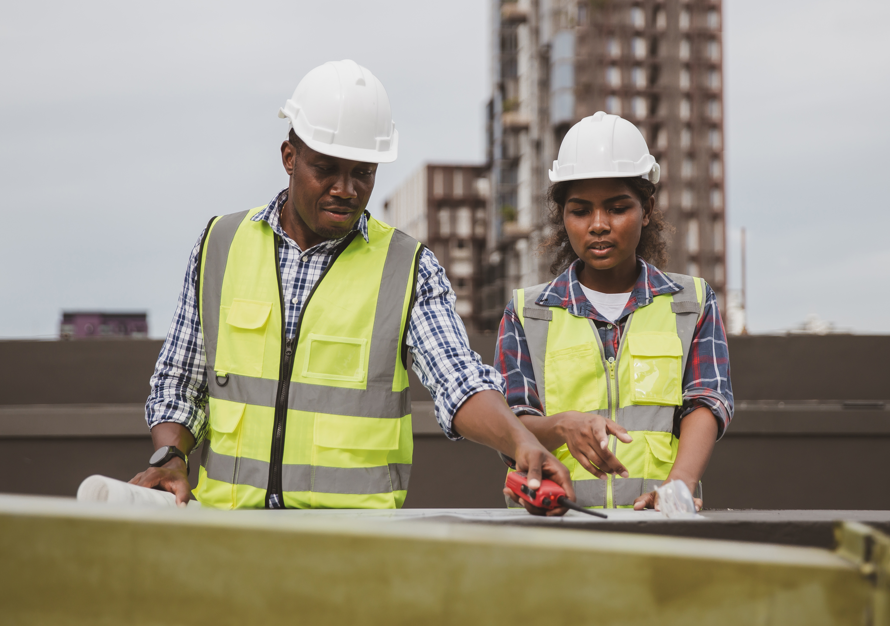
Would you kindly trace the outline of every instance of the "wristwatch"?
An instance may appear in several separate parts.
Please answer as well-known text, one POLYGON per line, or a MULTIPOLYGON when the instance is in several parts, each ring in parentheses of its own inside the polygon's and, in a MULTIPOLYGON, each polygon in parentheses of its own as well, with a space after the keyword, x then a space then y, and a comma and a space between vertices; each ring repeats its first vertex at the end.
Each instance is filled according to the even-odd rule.
POLYGON ((157 449, 150 458, 149 463, 149 467, 159 467, 164 465, 176 456, 180 458, 185 462, 188 472, 189 464, 187 455, 176 447, 168 445, 169 446, 163 446, 157 449))

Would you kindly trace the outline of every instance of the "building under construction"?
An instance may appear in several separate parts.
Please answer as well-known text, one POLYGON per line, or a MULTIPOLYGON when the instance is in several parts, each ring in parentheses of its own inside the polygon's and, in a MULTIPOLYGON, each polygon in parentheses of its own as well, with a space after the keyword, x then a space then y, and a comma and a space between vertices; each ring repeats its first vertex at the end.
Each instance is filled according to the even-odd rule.
POLYGON ((421 167, 400 186, 384 203, 384 221, 400 229, 426 245, 433 251, 449 278, 456 297, 455 308, 470 332, 483 328, 481 293, 489 224, 489 207, 491 200, 489 179, 490 171, 486 165, 446 164, 428 164, 421 167))
POLYGON ((725 307, 726 280, 721 9, 720 0, 491 0, 491 38, 492 98, 488 111, 488 150, 492 166, 493 200, 490 267, 482 296, 484 328, 496 328, 513 286, 537 284, 551 277, 548 258, 535 253, 548 232, 546 221, 547 174, 567 130, 579 120, 600 110, 621 115, 639 127, 662 170, 658 203, 675 229, 667 270, 701 276, 715 289, 721 309, 725 307))

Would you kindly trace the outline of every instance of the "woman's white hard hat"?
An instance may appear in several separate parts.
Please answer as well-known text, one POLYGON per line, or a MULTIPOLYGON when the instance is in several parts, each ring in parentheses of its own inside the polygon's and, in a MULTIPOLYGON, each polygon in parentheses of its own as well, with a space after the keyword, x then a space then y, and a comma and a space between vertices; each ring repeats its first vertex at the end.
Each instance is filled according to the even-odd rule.
POLYGON ((660 177, 660 167, 649 151, 645 139, 635 125, 619 116, 600 111, 576 123, 567 133, 560 146, 558 157, 549 173, 550 182, 600 178, 633 177, 640 176, 656 184, 660 177))
POLYGON ((367 69, 350 60, 324 63, 312 70, 299 82, 293 95, 279 111, 278 116, 287 119, 298 137, 313 150, 330 156, 363 162, 388 163, 397 158, 398 132, 392 119, 390 103, 382 83, 367 69))

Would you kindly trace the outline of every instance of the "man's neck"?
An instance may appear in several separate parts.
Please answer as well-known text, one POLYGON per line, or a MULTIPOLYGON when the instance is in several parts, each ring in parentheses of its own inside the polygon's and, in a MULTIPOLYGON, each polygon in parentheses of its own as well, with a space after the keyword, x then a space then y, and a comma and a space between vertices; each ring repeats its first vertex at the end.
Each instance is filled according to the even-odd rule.
POLYGON ((291 204, 290 197, 281 205, 279 220, 282 228, 287 235, 304 251, 327 240, 311 230, 300 217, 291 204))

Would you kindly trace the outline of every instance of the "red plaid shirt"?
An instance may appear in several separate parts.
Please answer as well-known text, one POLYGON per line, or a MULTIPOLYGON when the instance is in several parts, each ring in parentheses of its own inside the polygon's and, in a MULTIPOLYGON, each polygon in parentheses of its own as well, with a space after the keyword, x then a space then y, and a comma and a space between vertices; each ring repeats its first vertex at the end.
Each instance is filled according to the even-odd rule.
MULTIPOLYGON (((683 405, 680 418, 700 407, 708 407, 718 421, 718 439, 722 437, 733 416, 733 402, 726 335, 713 290, 706 284, 704 311, 695 329, 683 381, 683 405)), ((561 307, 574 316, 592 319, 599 332, 606 358, 616 357, 628 316, 637 309, 651 304, 655 296, 679 292, 683 288, 655 267, 638 258, 640 273, 630 297, 618 321, 614 324, 598 313, 584 294, 577 279, 578 260, 548 285, 536 301, 540 305, 561 307)), ((515 310, 515 303, 511 300, 506 309, 500 325, 494 365, 506 379, 506 399, 516 414, 544 414, 539 398, 525 334, 515 310)))

